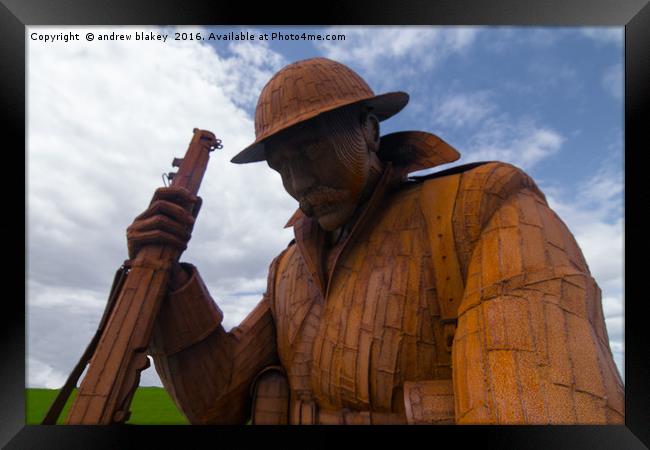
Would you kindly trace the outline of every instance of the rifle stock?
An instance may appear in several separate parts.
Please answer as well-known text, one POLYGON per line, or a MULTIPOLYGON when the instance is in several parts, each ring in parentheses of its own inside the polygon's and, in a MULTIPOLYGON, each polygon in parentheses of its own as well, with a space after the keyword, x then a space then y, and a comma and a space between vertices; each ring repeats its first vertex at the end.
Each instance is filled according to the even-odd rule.
MULTIPOLYGON (((166 245, 148 245, 141 248, 134 260, 107 321, 78 392, 66 420, 66 424, 107 424, 124 423, 130 416, 129 406, 140 379, 140 372, 149 366, 149 361, 146 353, 157 314, 167 291, 172 263, 180 257, 181 251, 166 245)), ((194 134, 184 158, 174 160, 174 165, 180 165, 178 172, 171 179, 172 186, 183 186, 196 196, 207 166, 210 151, 221 147, 220 141, 209 131, 194 129, 194 134)))

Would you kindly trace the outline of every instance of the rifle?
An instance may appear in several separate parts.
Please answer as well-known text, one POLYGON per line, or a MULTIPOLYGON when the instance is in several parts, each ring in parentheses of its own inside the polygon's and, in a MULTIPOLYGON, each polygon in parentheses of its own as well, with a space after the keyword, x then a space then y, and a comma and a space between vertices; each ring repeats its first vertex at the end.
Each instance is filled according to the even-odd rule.
MULTIPOLYGON (((89 359, 88 369, 67 417, 66 424, 122 424, 130 417, 129 407, 140 379, 140 372, 150 366, 146 353, 157 314, 167 291, 172 263, 178 260, 182 251, 171 246, 150 244, 142 247, 135 258, 124 264, 117 272, 105 312, 96 334, 48 412, 42 424, 54 424, 66 400, 89 359)), ((169 173, 167 177, 172 185, 184 187, 196 196, 205 171, 211 151, 222 148, 221 141, 211 132, 194 128, 193 136, 184 158, 173 158, 172 167, 178 167, 178 173, 169 173)))

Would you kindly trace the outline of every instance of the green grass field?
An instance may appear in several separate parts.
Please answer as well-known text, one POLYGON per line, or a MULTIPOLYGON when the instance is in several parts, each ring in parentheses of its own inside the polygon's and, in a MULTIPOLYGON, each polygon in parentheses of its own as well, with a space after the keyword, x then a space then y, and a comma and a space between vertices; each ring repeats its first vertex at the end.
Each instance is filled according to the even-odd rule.
MULTIPOLYGON (((149 425, 185 425, 190 424, 177 408, 165 390, 157 387, 138 387, 131 405, 131 417, 126 424, 149 425)), ((31 388, 26 390, 26 424, 40 424, 59 391, 60 390, 31 388)), ((77 393, 75 388, 56 424, 63 424, 71 404, 77 393)))

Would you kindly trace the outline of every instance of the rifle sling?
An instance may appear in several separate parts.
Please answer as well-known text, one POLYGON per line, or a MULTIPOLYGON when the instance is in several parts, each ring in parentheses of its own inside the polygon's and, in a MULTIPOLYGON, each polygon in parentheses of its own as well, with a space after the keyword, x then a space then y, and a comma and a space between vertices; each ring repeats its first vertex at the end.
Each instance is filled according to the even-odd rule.
POLYGON ((97 331, 78 362, 74 368, 52 404, 42 422, 42 425, 55 425, 65 404, 89 361, 93 355, 105 327, 107 323, 130 268, 130 261, 125 261, 125 263, 116 271, 105 310, 99 324, 97 331))

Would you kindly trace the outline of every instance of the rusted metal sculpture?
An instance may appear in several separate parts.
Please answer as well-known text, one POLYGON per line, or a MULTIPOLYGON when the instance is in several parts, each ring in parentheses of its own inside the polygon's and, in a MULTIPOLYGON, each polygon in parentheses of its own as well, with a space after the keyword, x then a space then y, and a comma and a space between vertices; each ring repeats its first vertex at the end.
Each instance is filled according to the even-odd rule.
MULTIPOLYGON (((409 96, 399 91, 377 96, 359 76, 344 65, 320 57, 291 64, 276 74, 262 90, 255 114, 256 141, 232 159, 238 164, 264 160, 282 176, 284 187, 301 205, 286 225, 294 228, 295 239, 270 265, 267 289, 257 307, 230 333, 221 326, 223 316, 192 264, 175 265, 171 288, 155 323, 150 350, 163 384, 188 419, 195 424, 244 424, 250 416, 255 424, 478 424, 623 423, 623 385, 610 352, 598 287, 571 232, 549 206, 533 180, 515 166, 499 162, 473 163, 423 177, 407 177, 411 172, 458 160, 459 153, 438 137, 426 132, 401 132, 379 137, 379 122, 401 111, 409 96)), ((151 241, 154 232, 159 243, 186 242, 187 234, 169 221, 183 222, 183 212, 164 199, 165 211, 150 209, 143 217, 158 217, 163 226, 137 218, 129 232, 129 248, 151 241)))
MULTIPOLYGON (((118 271, 105 313, 97 333, 45 418, 44 424, 54 424, 71 390, 89 358, 88 370, 66 420, 66 424, 107 424, 124 423, 130 416, 129 406, 140 379, 140 372, 150 365, 146 353, 154 323, 162 301, 167 293, 171 269, 186 246, 194 220, 201 203, 196 195, 207 166, 210 151, 220 147, 220 141, 209 131, 196 129, 184 159, 174 159, 172 165, 179 168, 177 173, 168 174, 173 189, 158 189, 155 198, 170 198, 177 203, 170 206, 181 211, 182 224, 174 223, 175 232, 183 235, 185 242, 159 242, 160 231, 140 235, 137 248, 129 248, 131 259, 118 271)), ((169 206, 154 201, 147 213, 137 217, 142 222, 152 224, 161 229, 171 225, 161 217, 148 217, 149 212, 164 213, 169 206)))

